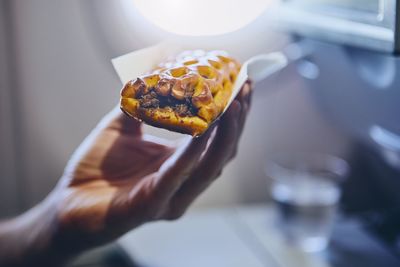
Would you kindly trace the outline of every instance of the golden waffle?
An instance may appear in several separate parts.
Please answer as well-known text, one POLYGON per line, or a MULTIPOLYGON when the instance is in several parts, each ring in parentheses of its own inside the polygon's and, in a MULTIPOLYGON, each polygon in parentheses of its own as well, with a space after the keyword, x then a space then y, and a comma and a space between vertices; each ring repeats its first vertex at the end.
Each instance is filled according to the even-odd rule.
POLYGON ((231 58, 223 51, 214 51, 206 52, 201 50, 186 51, 173 58, 168 59, 146 74, 128 82, 121 91, 121 109, 130 116, 154 126, 196 136, 202 134, 223 111, 228 102, 232 92, 233 86, 240 69, 239 62, 231 58))

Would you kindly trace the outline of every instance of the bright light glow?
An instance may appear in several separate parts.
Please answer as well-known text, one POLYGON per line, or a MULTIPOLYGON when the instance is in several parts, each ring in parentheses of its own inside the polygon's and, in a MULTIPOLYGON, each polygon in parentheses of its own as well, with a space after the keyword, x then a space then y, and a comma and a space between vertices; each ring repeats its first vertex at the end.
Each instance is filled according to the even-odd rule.
POLYGON ((271 1, 267 0, 132 0, 142 15, 159 27, 169 32, 182 35, 197 36, 216 35, 231 32, 240 29, 254 20, 267 9, 266 8, 271 1))

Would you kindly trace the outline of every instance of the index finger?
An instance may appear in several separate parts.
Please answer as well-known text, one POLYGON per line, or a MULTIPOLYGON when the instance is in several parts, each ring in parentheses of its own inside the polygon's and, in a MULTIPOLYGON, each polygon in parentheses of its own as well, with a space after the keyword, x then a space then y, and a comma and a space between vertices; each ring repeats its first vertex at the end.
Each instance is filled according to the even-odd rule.
POLYGON ((178 209, 177 214, 181 213, 208 185, 218 177, 223 167, 226 163, 236 146, 240 132, 240 114, 242 110, 238 101, 235 100, 222 119, 218 127, 215 137, 200 163, 187 181, 181 187, 174 197, 172 207, 178 209))
POLYGON ((202 135, 196 138, 192 138, 185 144, 178 148, 175 152, 160 168, 154 179, 154 187, 153 189, 157 196, 163 199, 167 199, 173 196, 175 193, 191 174, 193 169, 196 167, 202 154, 206 147, 210 136, 213 130, 213 126, 202 135))

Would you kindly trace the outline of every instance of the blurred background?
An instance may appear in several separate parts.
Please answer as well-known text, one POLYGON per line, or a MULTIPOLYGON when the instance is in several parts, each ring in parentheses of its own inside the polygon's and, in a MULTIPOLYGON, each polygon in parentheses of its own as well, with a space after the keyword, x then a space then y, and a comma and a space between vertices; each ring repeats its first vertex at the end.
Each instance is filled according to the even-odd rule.
MULTIPOLYGON (((398 192, 400 188, 400 84, 398 51, 399 47, 399 1, 294 0, 284 1, 266 0, 266 9, 251 23, 236 31, 207 37, 183 37, 157 27, 139 11, 131 0, 108 1, 104 0, 37 1, 11 0, 0 0, 0 217, 17 215, 41 201, 56 184, 71 154, 104 114, 117 104, 122 85, 110 62, 112 58, 159 42, 169 38, 181 38, 205 46, 223 49, 242 60, 261 53, 281 51, 289 58, 289 65, 285 69, 256 85, 251 112, 242 138, 238 155, 219 179, 195 202, 193 210, 228 210, 247 206, 268 205, 273 197, 270 189, 273 183, 266 173, 267 159, 277 153, 310 152, 339 157, 348 162, 350 171, 342 188, 341 209, 348 217, 356 218, 360 225, 368 225, 368 235, 376 236, 386 264, 393 263, 400 248, 400 198, 398 192)), ((148 127, 147 131, 170 138, 176 138, 175 135, 148 127)), ((245 266, 220 262, 220 266, 245 266)), ((253 266, 274 266, 269 263, 253 266)), ((203 216, 193 221, 202 222, 203 216)))
MULTIPOLYGON (((11 214, 31 206, 44 198, 57 182, 70 155, 101 118, 118 103, 120 90, 122 85, 110 62, 112 58, 175 36, 159 29, 148 21, 130 5, 120 1, 90 1, 11 1, 2 15, 3 49, 2 59, 8 59, 7 85, 2 86, 3 115, 2 128, 7 132, 1 135, 6 149, 2 149, 2 161, 9 170, 2 175, 2 188, 7 188, 3 195, 9 193, 10 197, 1 201, 3 215, 11 214), (10 207, 15 202, 15 208, 10 207)), ((266 188, 263 161, 269 150, 275 148, 312 145, 315 149, 326 150, 342 153, 347 147, 347 139, 317 112, 310 97, 304 89, 305 85, 292 68, 282 73, 286 78, 274 77, 257 87, 251 114, 242 141, 239 155, 222 177, 199 201, 204 205, 229 204, 244 201, 253 201, 266 199, 266 188)), ((216 48, 222 47, 242 59, 261 53, 281 50, 289 41, 286 36, 272 32, 271 26, 266 25, 266 17, 260 17, 251 25, 234 33, 213 37, 205 41, 215 43, 216 48)))

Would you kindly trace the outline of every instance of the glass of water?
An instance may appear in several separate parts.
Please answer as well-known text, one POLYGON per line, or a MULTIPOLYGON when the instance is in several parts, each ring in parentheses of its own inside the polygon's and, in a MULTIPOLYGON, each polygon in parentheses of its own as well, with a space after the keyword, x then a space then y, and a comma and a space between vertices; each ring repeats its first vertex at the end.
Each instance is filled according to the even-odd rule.
POLYGON ((277 217, 277 226, 287 241, 291 244, 307 252, 316 252, 324 250, 328 245, 333 222, 336 214, 337 206, 340 196, 340 183, 345 177, 348 171, 348 165, 344 160, 330 155, 310 153, 281 153, 269 159, 266 166, 266 175, 272 179, 271 191, 271 195, 275 205, 277 217))

